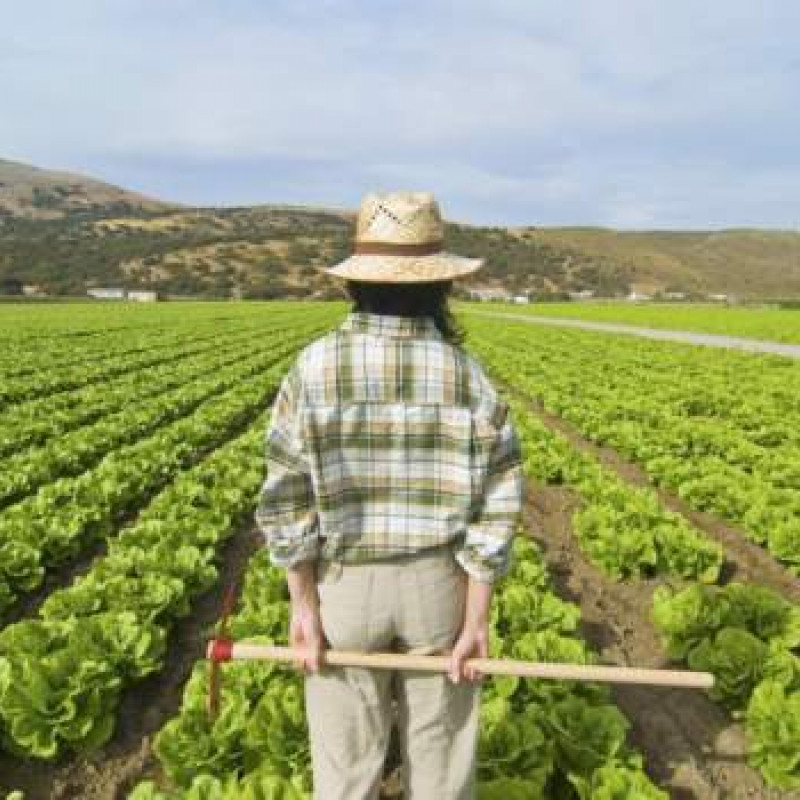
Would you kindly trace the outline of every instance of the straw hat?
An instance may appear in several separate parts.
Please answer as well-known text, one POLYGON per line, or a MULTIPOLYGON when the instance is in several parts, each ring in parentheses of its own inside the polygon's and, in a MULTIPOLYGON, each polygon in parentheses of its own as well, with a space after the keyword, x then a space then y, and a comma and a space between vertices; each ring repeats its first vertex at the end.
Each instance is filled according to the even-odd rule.
POLYGON ((432 194, 425 192, 368 193, 362 201, 357 221, 354 254, 344 261, 323 271, 339 278, 365 282, 398 283, 414 283, 450 280, 470 274, 482 266, 483 260, 459 256, 442 250, 444 228, 438 204, 432 194))

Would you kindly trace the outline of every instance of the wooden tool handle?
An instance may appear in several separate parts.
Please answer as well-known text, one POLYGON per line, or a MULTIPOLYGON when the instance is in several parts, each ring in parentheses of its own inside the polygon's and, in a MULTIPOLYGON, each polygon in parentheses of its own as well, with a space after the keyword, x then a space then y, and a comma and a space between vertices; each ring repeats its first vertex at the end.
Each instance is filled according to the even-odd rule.
MULTIPOLYGON (((714 677, 711 673, 686 671, 591 665, 579 665, 556 663, 540 663, 503 659, 481 659, 473 658, 466 663, 485 674, 532 678, 567 680, 703 689, 711 688, 714 684, 714 677)), ((322 664, 332 666, 350 666, 366 668, 434 672, 448 672, 449 657, 392 653, 363 653, 326 650, 323 654, 322 664)), ((243 643, 225 643, 221 651, 217 642, 212 641, 209 645, 207 657, 217 660, 269 660, 291 662, 295 657, 294 651, 288 647, 243 643)))

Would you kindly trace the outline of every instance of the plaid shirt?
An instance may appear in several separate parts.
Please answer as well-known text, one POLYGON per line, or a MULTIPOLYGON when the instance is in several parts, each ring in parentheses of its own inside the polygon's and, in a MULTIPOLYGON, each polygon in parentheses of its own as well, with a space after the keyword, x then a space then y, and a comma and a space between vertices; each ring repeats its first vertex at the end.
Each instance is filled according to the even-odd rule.
POLYGON ((513 532, 522 501, 521 451, 507 410, 477 362, 459 348, 445 342, 431 320, 351 313, 340 327, 305 348, 285 378, 277 396, 267 434, 268 472, 255 516, 276 565, 287 567, 312 559, 359 562, 393 558, 434 546, 451 545, 461 566, 478 580, 490 583, 508 571, 513 532))

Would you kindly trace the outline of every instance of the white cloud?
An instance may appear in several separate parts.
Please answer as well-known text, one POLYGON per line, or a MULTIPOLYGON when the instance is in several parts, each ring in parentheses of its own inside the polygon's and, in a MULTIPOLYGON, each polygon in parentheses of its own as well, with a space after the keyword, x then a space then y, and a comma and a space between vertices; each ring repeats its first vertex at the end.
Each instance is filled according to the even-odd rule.
POLYGON ((638 225, 788 223, 800 200, 799 185, 780 180, 782 199, 775 192, 776 178, 798 171, 800 63, 793 50, 800 9, 792 0, 616 0, 551 3, 546 0, 498 0, 491 7, 476 0, 392 3, 235 0, 115 0, 114 4, 95 0, 30 0, 5 13, 13 22, 0 31, 1 155, 56 166, 106 171, 105 177, 176 197, 188 164, 209 182, 191 181, 192 201, 243 202, 253 199, 254 185, 243 178, 247 166, 280 165, 265 193, 348 204, 370 180, 429 186, 446 196, 461 218, 638 225), (165 173, 154 181, 154 164, 165 173))

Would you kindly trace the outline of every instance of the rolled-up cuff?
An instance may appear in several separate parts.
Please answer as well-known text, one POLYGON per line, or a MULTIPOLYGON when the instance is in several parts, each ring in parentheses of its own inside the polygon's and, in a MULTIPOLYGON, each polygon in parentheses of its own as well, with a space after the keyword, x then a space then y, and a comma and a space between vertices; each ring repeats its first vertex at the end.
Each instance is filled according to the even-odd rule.
POLYGON ((313 539, 290 548, 286 547, 283 548, 268 544, 271 563, 277 567, 290 568, 306 561, 317 561, 319 554, 319 544, 317 539, 313 539))
POLYGON ((463 549, 455 552, 455 557, 457 561, 470 577, 472 577, 482 583, 493 584, 502 578, 509 572, 511 564, 510 554, 503 561, 490 564, 470 553, 468 549, 463 549))

